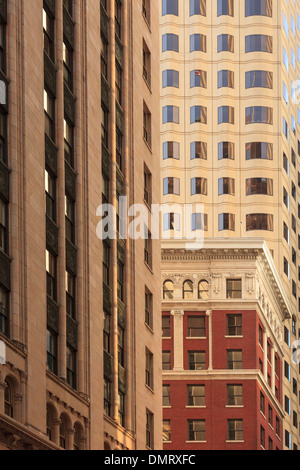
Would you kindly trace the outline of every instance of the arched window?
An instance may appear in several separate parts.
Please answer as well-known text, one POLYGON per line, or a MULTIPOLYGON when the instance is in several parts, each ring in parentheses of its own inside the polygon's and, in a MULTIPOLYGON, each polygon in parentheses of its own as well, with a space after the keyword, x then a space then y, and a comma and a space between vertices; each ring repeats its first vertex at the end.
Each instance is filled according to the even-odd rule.
POLYGON ((46 414, 47 422, 47 435, 50 441, 54 442, 55 441, 54 424, 54 419, 57 418, 57 413, 55 408, 52 404, 48 403, 47 406, 46 414))
POLYGON ((4 398, 5 410, 5 414, 12 418, 14 417, 14 390, 13 386, 10 382, 6 380, 5 383, 5 391, 4 398))
POLYGON ((59 433, 59 443, 61 448, 66 449, 66 436, 67 424, 67 420, 65 416, 63 415, 61 415, 60 420, 61 420, 60 424, 59 433))
POLYGON ((189 280, 188 280, 184 282, 183 287, 183 298, 186 299, 192 299, 193 297, 193 282, 189 280))
POLYGON ((163 298, 164 300, 169 299, 173 299, 174 293, 174 286, 172 281, 168 280, 164 282, 163 287, 163 298))
POLYGON ((204 280, 201 280, 198 285, 198 298, 201 300, 207 300, 209 296, 209 285, 208 281, 204 280))

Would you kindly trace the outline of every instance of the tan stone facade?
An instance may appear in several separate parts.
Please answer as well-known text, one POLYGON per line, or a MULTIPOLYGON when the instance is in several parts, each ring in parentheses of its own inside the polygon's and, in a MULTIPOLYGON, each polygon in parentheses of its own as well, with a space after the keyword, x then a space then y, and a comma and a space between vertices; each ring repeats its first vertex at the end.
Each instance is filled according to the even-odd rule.
POLYGON ((5 39, 1 59, 1 79, 9 83, 7 104, 1 104, 1 138, 0 177, 1 223, 0 280, 1 295, 0 340, 5 346, 5 364, 0 365, 0 449, 161 449, 161 339, 160 316, 160 259, 159 242, 152 240, 146 258, 144 241, 111 240, 106 243, 98 238, 97 228, 101 218, 97 210, 103 202, 111 203, 118 214, 118 197, 128 195, 128 206, 135 202, 144 204, 146 178, 151 183, 148 189, 153 202, 159 202, 159 187, 151 182, 159 179, 159 122, 152 117, 159 113, 158 62, 158 36, 151 32, 158 29, 159 2, 151 2, 151 11, 143 8, 144 2, 83 1, 39 0, 21 2, 9 0, 1 3, 0 20, 5 39), (151 62, 147 83, 143 77, 143 43, 151 62), (143 112, 147 108, 151 126, 151 142, 143 132, 143 112), (151 352, 150 383, 146 384, 147 351, 151 352))

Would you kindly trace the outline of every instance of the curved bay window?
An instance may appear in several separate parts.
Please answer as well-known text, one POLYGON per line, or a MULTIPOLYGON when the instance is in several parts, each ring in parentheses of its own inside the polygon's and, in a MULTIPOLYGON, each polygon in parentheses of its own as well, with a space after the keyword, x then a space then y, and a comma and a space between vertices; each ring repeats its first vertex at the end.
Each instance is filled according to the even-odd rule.
POLYGON ((273 215, 269 214, 247 214, 246 217, 246 229, 247 231, 260 230, 273 231, 273 215))
POLYGON ((247 196, 252 195, 267 195, 272 196, 273 194, 273 180, 268 178, 248 178, 250 179, 246 179, 246 194, 247 196))
POLYGON ((272 0, 245 0, 245 17, 254 16, 263 16, 272 17, 272 0))
POLYGON ((184 282, 183 287, 183 298, 186 299, 192 299, 193 297, 193 282, 189 280, 188 280, 184 282))
POLYGON ((209 285, 208 281, 204 280, 201 280, 198 285, 198 299, 203 300, 207 300, 209 297, 209 285))
POLYGON ((246 143, 246 160, 256 159, 260 159, 273 160, 273 145, 272 143, 260 142, 252 142, 250 143, 246 143))
POLYGON ((165 300, 169 299, 172 300, 174 296, 174 285, 172 281, 168 280, 164 282, 163 287, 163 299, 165 300))
POLYGON ((255 106, 251 107, 247 107, 245 113, 245 121, 246 125, 249 124, 259 123, 272 125, 273 123, 273 109, 269 107, 261 106, 255 106))

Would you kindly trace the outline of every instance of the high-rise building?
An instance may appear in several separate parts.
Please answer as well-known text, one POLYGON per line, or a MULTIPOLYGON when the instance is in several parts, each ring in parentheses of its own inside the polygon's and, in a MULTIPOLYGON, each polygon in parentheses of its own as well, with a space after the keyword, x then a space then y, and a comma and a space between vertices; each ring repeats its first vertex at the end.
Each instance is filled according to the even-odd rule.
MULTIPOLYGON (((217 407, 226 408, 228 420, 243 419, 244 438, 235 446, 275 448, 281 444, 284 449, 297 449, 299 445, 299 367, 295 359, 300 328, 299 255, 299 207, 300 110, 298 101, 300 62, 300 7, 298 1, 246 0, 220 0, 213 2, 202 0, 162 0, 161 23, 161 137, 162 167, 161 171, 162 201, 174 207, 164 217, 164 234, 179 238, 184 225, 180 217, 186 205, 197 204, 192 213, 190 223, 192 233, 200 233, 207 242, 210 252, 186 251, 185 245, 176 240, 164 244, 162 271, 164 284, 163 314, 168 316, 172 310, 183 312, 183 318, 174 314, 170 340, 165 339, 163 348, 177 353, 189 342, 194 351, 206 351, 206 355, 196 355, 202 366, 193 365, 198 371, 197 380, 205 381, 208 393, 205 408, 185 409, 191 399, 184 387, 192 380, 185 352, 178 368, 164 373, 166 394, 171 393, 171 409, 164 408, 164 437, 166 449, 172 448, 174 436, 179 427, 186 430, 174 442, 175 446, 186 445, 188 432, 216 446, 233 446, 228 436, 242 424, 230 422, 219 434, 219 420, 226 417, 217 407), (242 385, 247 371, 259 370, 261 366, 261 377, 254 380, 271 407, 276 403, 278 418, 282 423, 278 441, 275 445, 268 421, 268 412, 260 409, 258 392, 243 396, 244 418, 241 410, 228 408, 226 387, 232 379, 242 385), (241 328, 244 341, 253 340, 250 347, 240 339, 243 359, 239 366, 244 370, 224 376, 226 352, 233 348, 231 338, 226 344, 226 313, 243 314, 232 322, 232 331, 241 328), (201 340, 194 342, 190 340, 187 328, 189 315, 212 310, 212 332, 207 317, 204 326, 189 327, 196 330, 207 327, 206 338, 212 338, 212 349, 201 340), (262 282, 267 284, 272 271, 277 286, 271 296, 277 303, 283 295, 287 313, 280 312, 274 337, 274 319, 268 314, 270 307, 258 286, 262 282), (250 253, 258 237, 265 241, 255 269, 248 263, 247 244, 250 253), (275 371, 273 361, 259 362, 259 350, 268 356, 270 347, 282 365, 275 371), (205 413, 216 420, 211 423, 188 423, 191 419, 205 420, 205 413), (222 387, 214 388, 213 373, 222 379, 222 387), (254 321, 261 322, 264 316, 262 337, 258 325, 253 329, 254 321), (266 259, 269 266, 265 271, 260 268, 261 258, 266 259), (256 431, 251 442, 245 433, 250 428, 256 431), (245 357, 253 347, 255 354, 249 363, 245 357), (277 397, 274 389, 277 378, 272 381, 272 373, 279 379, 277 397), (252 326, 246 322, 251 309, 253 313, 252 326), (257 305, 247 303, 250 292, 257 305), (238 295, 241 300, 235 305, 230 299, 238 295), (254 281, 251 289, 247 287, 250 274, 254 281), (232 297, 227 297, 226 282, 232 291, 232 297), (244 259, 236 270, 235 259, 244 259), (184 394, 183 402, 175 399, 180 393, 184 394), (198 369, 207 368, 210 364, 211 370, 200 373, 198 369), (180 278, 170 279, 176 271, 180 278), (260 345, 258 338, 265 337, 260 345), (250 401, 254 408, 249 412, 250 401), (278 373, 282 369, 282 380, 278 373)), ((203 389, 190 391, 203 395, 203 389)), ((171 356, 172 369, 176 358, 171 356)), ((194 398, 199 404, 204 398, 194 398)))
POLYGON ((149 205, 159 202, 159 186, 152 183, 159 180, 159 121, 153 117, 159 115, 159 34, 159 1, 81 0, 6 0, 0 2, 0 79, 7 92, 0 107, 0 358, 0 449, 161 449, 161 383, 160 249, 158 240, 131 240, 124 237, 123 225, 129 207, 135 203, 149 205), (104 239, 100 226, 101 217, 106 215, 117 236, 104 239))

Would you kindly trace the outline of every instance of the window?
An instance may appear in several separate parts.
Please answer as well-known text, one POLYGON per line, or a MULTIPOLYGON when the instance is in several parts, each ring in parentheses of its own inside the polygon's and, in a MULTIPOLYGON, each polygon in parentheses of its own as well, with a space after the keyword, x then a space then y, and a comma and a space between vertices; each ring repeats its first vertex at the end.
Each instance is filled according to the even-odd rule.
POLYGON ((191 88, 198 87, 207 88, 207 72, 202 70, 194 70, 190 72, 190 86, 191 88))
POLYGON ((225 333, 229 336, 241 336, 242 334, 242 315, 240 314, 227 314, 227 333, 225 333))
POLYGON ((6 380, 5 379, 4 398, 4 411, 6 415, 12 418, 14 417, 14 387, 6 380))
POLYGON ((125 427, 125 394, 119 390, 118 395, 118 420, 121 426, 125 427))
POLYGON ((163 219, 163 227, 164 231, 172 231, 177 230, 175 231, 180 231, 180 218, 181 218, 180 214, 170 213, 168 214, 164 214, 163 219))
POLYGON ((122 367, 124 368, 125 366, 125 330, 120 326, 118 326, 118 364, 122 367))
POLYGON ((273 51, 273 39, 271 36, 256 34, 252 35, 246 36, 245 41, 245 51, 246 53, 253 52, 265 52, 272 53, 273 51))
POLYGON ((151 149, 151 114, 145 103, 144 102, 143 109, 143 136, 145 141, 151 149))
POLYGON ((207 179, 203 178, 192 178, 191 181, 191 195, 207 195, 207 179))
POLYGON ((194 34, 190 36, 190 52, 198 51, 202 52, 206 52, 207 50, 207 43, 206 36, 202 34, 194 34))
POLYGON ((105 147, 108 148, 109 143, 108 124, 109 117, 109 113, 107 109, 103 103, 102 102, 101 111, 101 140, 105 147))
POLYGON ((147 349, 146 348, 145 367, 145 381, 146 385, 152 389, 153 389, 153 354, 147 349))
POLYGON ((218 124, 227 123, 234 124, 234 108, 229 106, 222 106, 218 108, 218 124))
POLYGON ((227 350, 227 368, 231 370, 241 369, 243 368, 242 357, 242 351, 240 350, 227 350))
POLYGON ((152 176, 145 164, 144 167, 144 201, 150 206, 151 206, 152 200, 152 176))
MULTIPOLYGON (((150 7, 150 0, 143 0, 142 5, 142 9, 143 15, 145 19, 148 24, 149 26, 150 24, 150 12, 151 14, 150 7)), ((168 1, 170 0, 166 0, 168 1)))
POLYGON ((254 107, 250 107, 246 108, 245 115, 245 122, 247 126, 247 124, 260 123, 272 125, 273 123, 273 109, 268 107, 260 106, 252 106, 254 107))
POLYGON ((231 178, 220 178, 218 182, 219 191, 219 195, 235 195, 235 180, 231 178))
POLYGON ((7 163, 7 116, 1 112, 0 113, 0 159, 3 163, 7 163))
POLYGON ((191 338, 195 337, 196 338, 205 338, 206 334, 205 316, 189 316, 188 319, 188 337, 191 338))
POLYGON ((242 298, 242 280, 240 279, 227 279, 226 282, 226 294, 228 299, 241 298, 242 298))
POLYGON ((162 354, 162 370, 171 370, 171 355, 170 351, 163 351, 162 354))
POLYGON ((272 196, 273 194, 273 181, 272 179, 264 178, 248 178, 250 179, 246 179, 246 194, 247 196, 254 195, 268 195, 272 196))
POLYGON ((168 123, 174 123, 179 124, 179 108, 175 106, 169 105, 163 107, 163 124, 168 123))
POLYGON ((243 386, 241 385, 240 385, 231 384, 227 385, 227 405, 232 406, 242 406, 243 404, 243 386))
POLYGON ((234 88, 234 72, 227 70, 222 70, 218 72, 218 88, 226 87, 233 88, 234 88))
POLYGON ((169 420, 163 420, 163 442, 171 442, 171 421, 169 420))
POLYGON ((268 407, 268 421, 271 426, 273 425, 273 410, 271 406, 269 404, 268 407))
POLYGON ((103 311, 104 317, 103 336, 103 350, 109 354, 110 354, 111 340, 111 315, 107 312, 103 311))
POLYGON ((163 406, 166 407, 170 407, 171 405, 170 389, 170 385, 163 385, 163 406))
POLYGON ((179 36, 174 34, 167 33, 162 36, 162 52, 168 51, 179 52, 179 36))
POLYGON ((257 159, 262 159, 273 160, 273 144, 269 143, 259 142, 252 142, 250 143, 246 143, 246 160, 257 159))
POLYGON ((164 194, 165 195, 171 194, 176 195, 180 195, 180 181, 178 178, 174 178, 170 177, 172 178, 166 178, 163 180, 164 194))
POLYGON ((272 89, 273 87, 273 76, 272 72, 271 72, 256 70, 257 71, 252 71, 246 72, 245 78, 246 84, 246 89, 259 87, 272 89))
POLYGON ((188 406, 199 407, 204 407, 205 405, 205 385, 188 385, 187 388, 187 402, 188 406))
POLYGON ((8 249, 8 206, 0 196, 0 250, 6 253, 7 253, 8 249))
POLYGON ((145 322, 151 329, 153 326, 153 296, 151 292, 146 288, 145 289, 145 322))
POLYGON ((262 425, 261 427, 260 425, 260 444, 264 449, 265 447, 265 430, 262 425))
POLYGON ((234 231, 235 231, 235 214, 223 213, 225 214, 219 214, 219 231, 227 230, 234 231))
POLYGON ((149 87, 151 87, 151 54, 149 49, 144 40, 143 43, 143 76, 149 87))
POLYGON ((265 413, 265 397, 261 391, 260 393, 260 410, 264 415, 265 413))
POLYGON ((184 282, 183 287, 183 298, 186 299, 192 299, 193 297, 193 282, 189 280, 188 280, 184 282))
POLYGON ((122 302, 124 301, 124 264, 119 260, 118 259, 117 266, 117 295, 118 299, 122 302))
POLYGON ((170 338, 171 336, 171 328, 170 315, 163 315, 162 318, 162 334, 163 338, 170 338))
POLYGON ((164 142, 163 147, 163 159, 173 158, 179 160, 180 158, 180 144, 177 142, 164 142))
POLYGON ((219 160, 224 159, 229 159, 234 160, 235 158, 235 148, 234 143, 228 142, 220 142, 218 145, 218 158, 219 160))
POLYGON ((121 172, 123 171, 123 136, 120 130, 116 126, 116 162, 121 172))
POLYGON ((67 271, 66 271, 65 275, 66 295, 66 312, 71 318, 75 319, 76 317, 76 300, 75 293, 76 277, 67 271))
POLYGON ((122 4, 120 0, 115 0, 115 31, 119 39, 121 39, 122 31, 121 25, 122 23, 122 4))
POLYGON ((163 70, 162 78, 163 88, 168 87, 172 87, 179 88, 179 72, 174 70, 165 70, 164 72, 163 70))
POLYGON ((71 346, 67 345, 67 383, 74 389, 76 389, 76 352, 71 346))
POLYGON ((207 16, 206 15, 206 0, 190 0, 190 16, 197 15, 207 16))
POLYGON ((190 120, 191 124, 196 123, 200 123, 207 124, 207 108, 203 106, 192 106, 190 112, 190 120))
POLYGON ((188 441, 205 441, 206 437, 205 422, 205 420, 188 420, 188 441))
POLYGON ((152 236, 150 231, 148 229, 148 232, 145 226, 145 231, 144 250, 144 260, 147 265, 151 268, 152 268, 152 236))
POLYGON ((75 203, 67 194, 65 197, 65 213, 66 235, 66 239, 72 243, 74 244, 75 242, 75 203))
POLYGON ((199 141, 195 142, 192 142, 191 145, 191 160, 196 159, 202 159, 207 160, 207 143, 199 141))
POLYGON ((218 0, 218 16, 226 15, 234 17, 234 9, 233 0, 218 0))
POLYGON ((246 17, 250 16, 254 16, 256 15, 272 17, 272 0, 245 0, 245 15, 246 17))
POLYGON ((206 352, 204 351, 189 351, 188 354, 188 369, 191 370, 205 370, 206 368, 206 352))
POLYGON ((0 332, 7 336, 8 336, 9 330, 9 321, 8 300, 8 293, 0 284, 0 332))
POLYGON ((55 138, 55 123, 54 118, 55 100, 53 96, 46 90, 44 90, 44 105, 45 127, 45 132, 48 137, 54 142, 55 138))
POLYGON ((73 50, 69 45, 64 39, 63 46, 63 69, 64 83, 68 86, 71 91, 73 91, 73 50))
POLYGON ((194 213, 196 214, 192 214, 192 231, 200 230, 201 231, 208 231, 208 216, 207 214, 199 213, 194 213))
POLYGON ((169 15, 167 14, 178 16, 178 0, 163 0, 162 3, 162 15, 169 15))
POLYGON ((232 35, 226 34, 222 34, 217 37, 218 48, 218 53, 225 51, 233 53, 234 51, 234 38, 232 35))
POLYGON ((104 379, 104 412, 107 416, 111 416, 111 382, 105 378, 104 379))
POLYGON ((246 229, 247 231, 260 230, 273 231, 273 215, 269 214, 250 214, 246 215, 246 229))
POLYGON ((198 285, 198 299, 203 300, 207 300, 209 297, 209 285, 208 281, 204 280, 201 280, 198 285))
POLYGON ((2 18, 0 20, 0 68, 3 73, 6 74, 6 31, 7 27, 6 24, 2 18))
POLYGON ((104 35, 101 35, 101 72, 107 81, 108 79, 108 43, 104 35))
POLYGON ((72 0, 63 0, 63 4, 66 9, 71 17, 72 17, 72 0))
POLYGON ((151 449, 153 448, 153 444, 154 422, 154 417, 153 413, 148 410, 146 412, 146 444, 147 448, 151 449))
POLYGON ((110 284, 110 245, 106 243, 103 243, 102 257, 103 267, 103 281, 108 287, 110 284))
POLYGON ((48 368, 52 373, 57 374, 58 370, 57 365, 58 364, 57 357, 57 334, 52 331, 53 330, 47 329, 47 364, 48 368))
MULTIPOLYGON (((55 222, 56 220, 56 178, 54 178, 50 172, 46 168, 45 173, 45 181, 46 203, 46 214, 49 218, 55 222)), ((2 210, 1 206, 2 202, 1 198, 0 201, 0 232, 3 221, 2 210)), ((0 249, 1 247, 1 243, 2 237, 0 233, 0 235, 0 249)))
POLYGON ((172 281, 168 280, 164 282, 163 287, 163 300, 171 300, 173 299, 174 291, 174 286, 172 281))
POLYGON ((52 300, 56 301, 57 296, 56 265, 57 259, 56 261, 56 256, 53 255, 50 251, 46 250, 46 261, 47 283, 47 294, 52 300))
POLYGON ((54 20, 52 17, 44 7, 43 12, 43 26, 44 46, 44 50, 51 60, 54 62, 54 20))
POLYGON ((228 420, 228 440, 231 441, 238 441, 243 440, 243 420, 237 420, 232 419, 228 420))
POLYGON ((121 105, 122 105, 122 78, 123 74, 122 69, 118 62, 116 60, 115 67, 115 93, 117 102, 121 105))
POLYGON ((66 161, 68 162, 71 167, 75 167, 74 166, 73 139, 73 135, 74 131, 73 126, 69 124, 65 119, 64 121, 64 156, 66 161))

